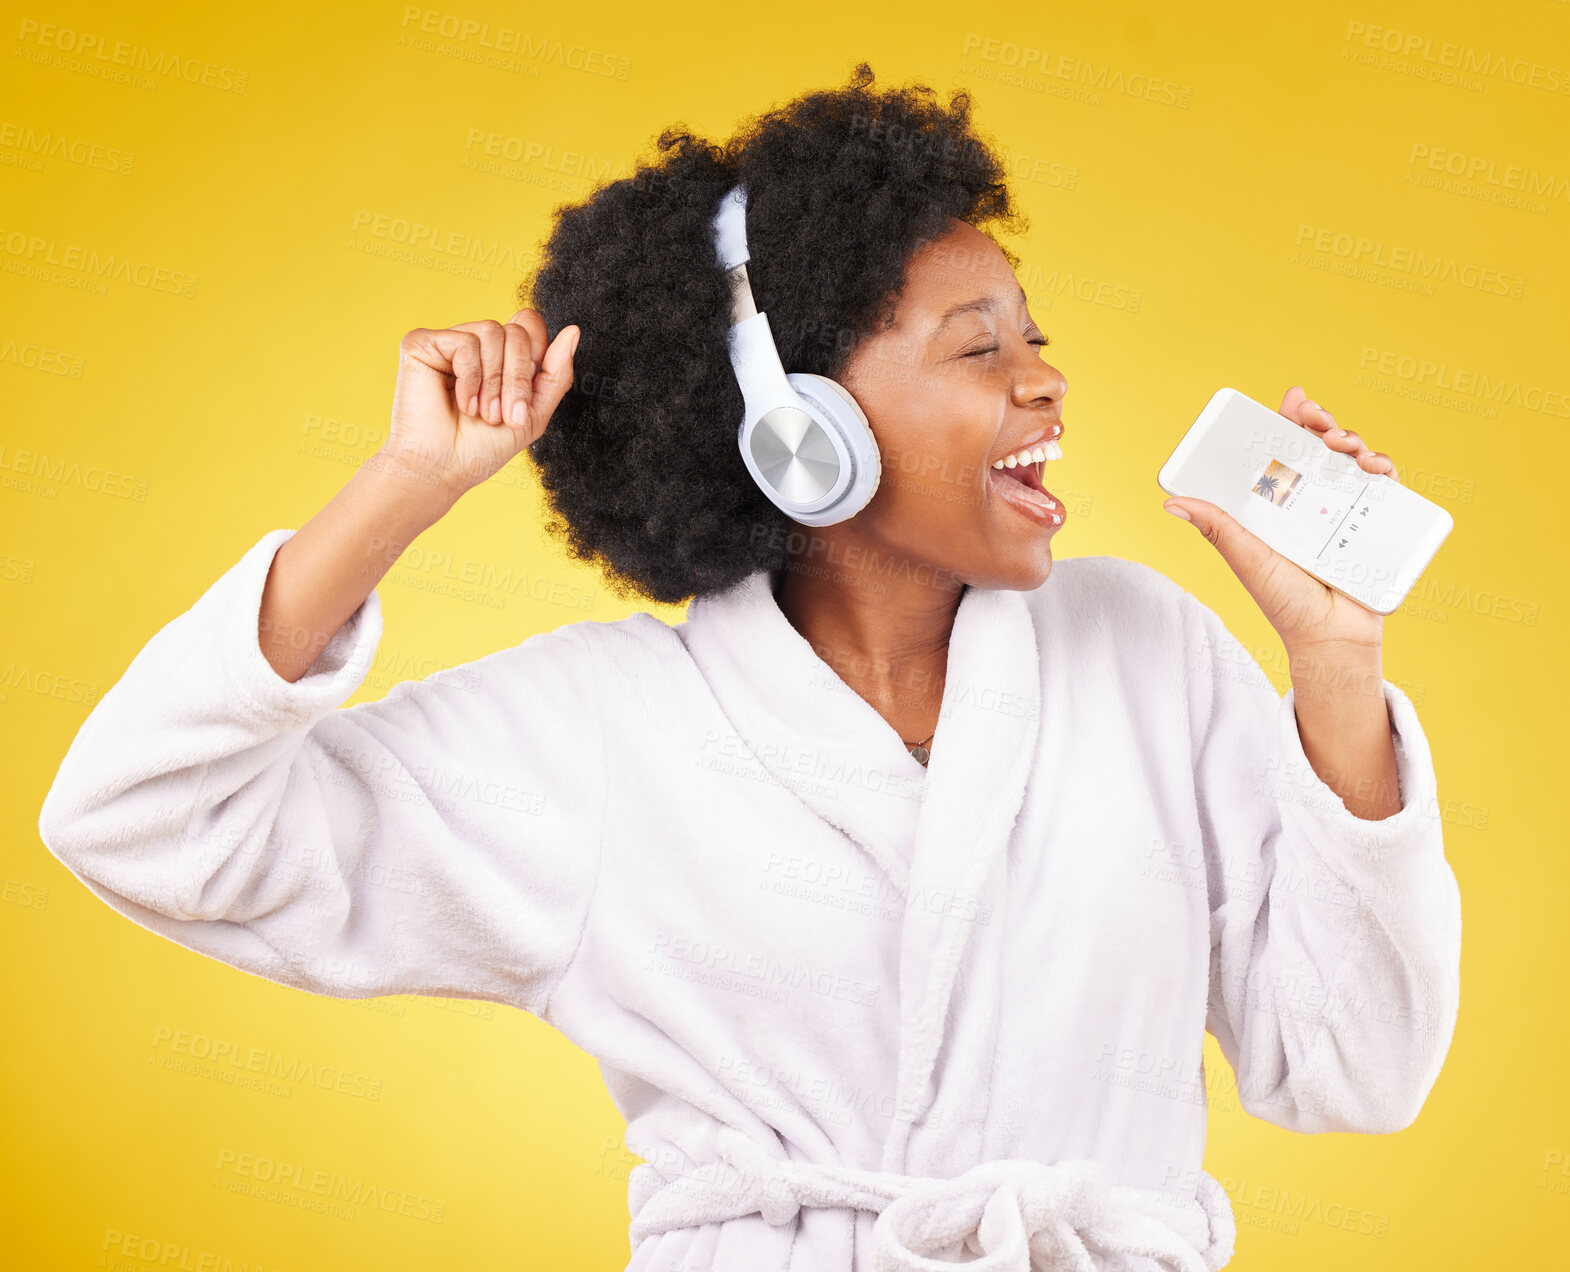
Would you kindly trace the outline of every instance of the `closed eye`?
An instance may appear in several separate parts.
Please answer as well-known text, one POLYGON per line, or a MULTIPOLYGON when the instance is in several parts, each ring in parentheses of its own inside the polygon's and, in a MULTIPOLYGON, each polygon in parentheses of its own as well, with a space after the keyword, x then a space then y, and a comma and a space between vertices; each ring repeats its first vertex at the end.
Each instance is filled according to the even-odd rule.
MULTIPOLYGON (((964 356, 969 357, 998 352, 997 346, 992 346, 967 352, 964 356)), ((1050 340, 1046 338, 1027 340, 1027 343, 1031 344, 1039 348, 1049 344, 1050 340)))

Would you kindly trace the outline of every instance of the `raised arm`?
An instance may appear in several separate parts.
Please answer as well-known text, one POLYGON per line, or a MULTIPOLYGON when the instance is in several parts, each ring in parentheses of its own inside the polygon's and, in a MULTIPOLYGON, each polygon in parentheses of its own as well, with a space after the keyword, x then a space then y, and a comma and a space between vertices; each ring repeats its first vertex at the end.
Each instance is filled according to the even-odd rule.
POLYGON ((482 320, 443 330, 415 329, 402 339, 391 429, 386 445, 361 467, 342 491, 278 552, 263 595, 258 634, 262 652, 282 679, 296 681, 416 536, 444 516, 464 492, 490 477, 541 434, 570 383, 578 329, 565 327, 546 350, 544 321, 536 311, 523 310, 507 325, 482 320))
MULTIPOLYGON (((577 625, 531 637, 519 646, 393 689, 382 701, 342 709, 368 670, 381 630, 381 607, 373 585, 406 544, 469 479, 485 479, 487 460, 394 427, 395 441, 301 532, 278 530, 265 535, 188 610, 155 634, 82 725, 39 813, 39 832, 52 853, 113 909, 180 944, 282 984, 345 997, 405 992, 495 998, 539 1013, 570 962, 593 887, 607 781, 600 739, 593 648, 577 625)), ((516 449, 523 435, 465 416, 453 431, 478 424, 516 449)), ((566 379, 570 330, 545 363, 566 379)), ((534 378, 535 402, 555 407, 534 378)))

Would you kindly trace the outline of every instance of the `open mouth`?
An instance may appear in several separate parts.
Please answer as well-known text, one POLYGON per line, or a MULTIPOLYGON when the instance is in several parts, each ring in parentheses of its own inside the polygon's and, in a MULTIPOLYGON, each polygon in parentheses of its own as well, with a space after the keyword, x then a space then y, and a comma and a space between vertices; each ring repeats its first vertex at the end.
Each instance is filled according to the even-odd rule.
POLYGON ((1061 449, 1054 442, 1046 444, 1047 459, 1008 466, 990 468, 988 474, 994 489, 1008 505, 1038 524, 1050 527, 1061 526, 1066 514, 1061 504, 1043 484, 1042 471, 1045 463, 1053 461, 1061 455, 1061 449))

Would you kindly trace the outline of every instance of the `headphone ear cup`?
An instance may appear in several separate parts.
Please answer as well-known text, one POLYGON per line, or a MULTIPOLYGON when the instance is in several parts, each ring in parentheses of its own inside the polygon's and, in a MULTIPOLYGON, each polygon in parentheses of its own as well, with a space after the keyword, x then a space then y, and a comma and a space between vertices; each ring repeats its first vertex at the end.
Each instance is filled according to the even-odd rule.
POLYGON ((862 409, 851 394, 836 381, 828 377, 811 373, 792 373, 789 378, 794 382, 798 378, 808 380, 830 391, 847 404, 854 416, 871 436, 870 425, 862 409))
POLYGON ((787 381, 802 396, 811 398, 839 429, 846 448, 854 458, 856 475, 853 485, 842 497, 840 506, 830 519, 811 522, 807 524, 833 524, 854 515, 870 501, 881 482, 881 452, 864 412, 849 391, 833 379, 812 373, 794 372, 787 375, 787 381))

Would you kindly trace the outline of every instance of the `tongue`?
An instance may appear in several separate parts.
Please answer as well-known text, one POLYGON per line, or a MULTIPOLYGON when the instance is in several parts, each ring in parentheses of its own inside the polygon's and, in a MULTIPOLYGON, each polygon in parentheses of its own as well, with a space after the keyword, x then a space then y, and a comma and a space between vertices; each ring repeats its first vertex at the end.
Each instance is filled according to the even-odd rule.
POLYGON ((1041 488, 1028 482, 1022 475, 1015 475, 1018 470, 1005 469, 997 472, 996 481, 1001 495, 1006 499, 1049 510, 1055 510, 1057 506, 1055 501, 1041 488))

